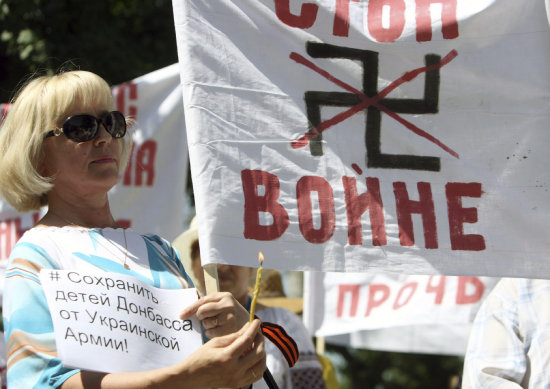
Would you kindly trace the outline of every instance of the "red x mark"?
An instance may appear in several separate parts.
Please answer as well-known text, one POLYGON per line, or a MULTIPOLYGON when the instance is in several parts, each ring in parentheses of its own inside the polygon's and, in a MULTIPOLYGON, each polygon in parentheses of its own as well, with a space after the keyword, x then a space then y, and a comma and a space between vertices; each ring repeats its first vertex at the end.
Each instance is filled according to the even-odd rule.
POLYGON ((290 53, 290 58, 299 63, 310 68, 335 84, 359 96, 361 100, 361 102, 347 110, 321 123, 316 127, 297 140, 291 142, 291 146, 295 149, 305 147, 309 142, 309 140, 317 136, 330 127, 371 106, 374 106, 399 122, 416 134, 423 137, 432 142, 453 156, 459 159, 459 155, 453 150, 434 137, 380 104, 378 102, 403 83, 411 81, 422 73, 440 68, 444 66, 454 59, 458 54, 456 50, 452 50, 442 59, 440 63, 430 66, 418 68, 405 73, 399 78, 390 84, 375 96, 371 98, 367 96, 362 92, 356 89, 331 75, 326 71, 320 68, 296 52, 290 53))

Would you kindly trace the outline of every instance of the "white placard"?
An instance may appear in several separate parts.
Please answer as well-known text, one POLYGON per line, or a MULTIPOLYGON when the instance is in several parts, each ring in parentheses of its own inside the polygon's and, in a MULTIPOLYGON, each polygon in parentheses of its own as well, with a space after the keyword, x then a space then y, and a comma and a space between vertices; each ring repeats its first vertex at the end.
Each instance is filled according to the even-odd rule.
POLYGON ((50 309, 54 326, 58 356, 65 367, 112 373, 148 370, 172 365, 184 359, 203 344, 200 324, 196 317, 183 320, 179 318, 179 313, 198 298, 196 289, 161 289, 153 287, 134 277, 112 273, 84 273, 68 270, 43 269, 40 273, 40 277, 50 309))

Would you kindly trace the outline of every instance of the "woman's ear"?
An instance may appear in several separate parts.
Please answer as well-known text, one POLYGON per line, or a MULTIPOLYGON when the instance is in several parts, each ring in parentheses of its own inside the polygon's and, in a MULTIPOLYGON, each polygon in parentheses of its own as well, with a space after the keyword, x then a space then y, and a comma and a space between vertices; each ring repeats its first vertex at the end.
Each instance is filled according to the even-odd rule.
POLYGON ((51 166, 48 162, 48 154, 51 155, 55 152, 52 150, 52 145, 48 145, 43 143, 40 151, 37 165, 36 169, 39 174, 43 177, 48 177, 53 178, 56 172, 51 170, 51 166), (48 148, 50 149, 48 153, 48 148))

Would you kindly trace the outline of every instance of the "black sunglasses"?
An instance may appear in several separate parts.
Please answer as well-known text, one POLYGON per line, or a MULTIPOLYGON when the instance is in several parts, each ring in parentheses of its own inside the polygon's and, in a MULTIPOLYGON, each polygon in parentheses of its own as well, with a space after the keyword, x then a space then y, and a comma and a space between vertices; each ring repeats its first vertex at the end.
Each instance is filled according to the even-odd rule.
POLYGON ((126 121, 124 115, 118 111, 113 111, 108 113, 101 119, 88 114, 80 114, 71 116, 65 120, 61 128, 57 128, 45 134, 44 139, 53 136, 59 136, 62 132, 69 139, 76 142, 85 142, 94 139, 99 131, 100 125, 103 124, 107 132, 114 138, 122 138, 126 132, 126 121))

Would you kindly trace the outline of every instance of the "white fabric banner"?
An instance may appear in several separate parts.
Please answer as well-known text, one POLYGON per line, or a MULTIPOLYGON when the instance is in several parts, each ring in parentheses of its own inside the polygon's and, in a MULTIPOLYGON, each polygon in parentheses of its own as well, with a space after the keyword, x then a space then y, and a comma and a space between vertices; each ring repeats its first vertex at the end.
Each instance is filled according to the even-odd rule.
POLYGON ((543 145, 549 144, 550 58, 550 34, 544 1, 490 0, 368 0, 360 1, 340 0, 173 0, 193 180, 204 261, 256 266, 257 251, 265 253, 264 267, 281 269, 359 272, 379 270, 409 274, 430 274, 531 277, 550 277, 550 241, 546 236, 550 206, 548 184, 550 180, 549 155, 543 145))
POLYGON ((479 277, 423 276, 390 275, 359 273, 331 273, 307 272, 305 276, 304 291, 304 323, 311 333, 319 337, 327 337, 328 342, 346 343, 354 347, 409 352, 426 352, 450 354, 459 354, 464 353, 471 324, 481 303, 497 282, 498 278, 479 277))
MULTIPOLYGON (((135 118, 137 122, 131 131, 134 143, 130 161, 119 183, 110 193, 111 210, 119 224, 138 231, 156 233, 170 241, 183 231, 184 222, 185 186, 187 178, 187 165, 188 157, 181 88, 178 65, 174 64, 112 88, 116 109, 135 118)), ((19 214, 0 198, 0 265, 4 264, 16 242, 24 232, 40 219, 46 210, 25 214, 19 214)), ((3 114, 8 111, 9 106, 2 103, 0 110, 3 114)))
POLYGON ((326 343, 346 346, 359 349, 366 349, 390 352, 419 353, 462 356, 466 354, 468 339, 471 329, 471 323, 465 324, 431 325, 420 325, 385 328, 373 330, 364 330, 346 334, 325 337, 326 343))

